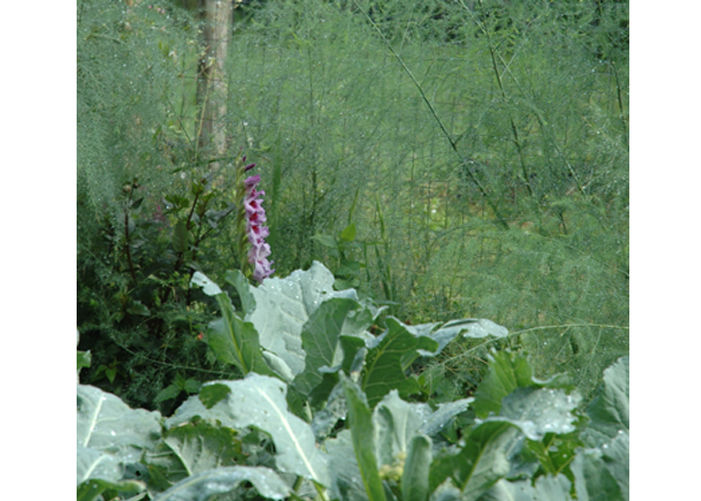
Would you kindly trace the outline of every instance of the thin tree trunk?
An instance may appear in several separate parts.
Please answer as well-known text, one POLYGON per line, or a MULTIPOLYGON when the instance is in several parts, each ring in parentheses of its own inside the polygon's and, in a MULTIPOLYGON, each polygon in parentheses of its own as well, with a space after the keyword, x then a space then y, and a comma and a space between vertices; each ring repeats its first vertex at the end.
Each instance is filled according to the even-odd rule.
MULTIPOLYGON (((227 151, 227 129, 225 120, 227 109, 227 78, 224 67, 230 38, 233 12, 233 2, 229 0, 200 0, 200 10, 204 23, 203 37, 204 46, 198 69, 198 80, 197 99, 202 113, 197 120, 198 143, 199 151, 210 158, 221 158, 227 151)), ((216 162, 211 166, 216 168, 216 162)))

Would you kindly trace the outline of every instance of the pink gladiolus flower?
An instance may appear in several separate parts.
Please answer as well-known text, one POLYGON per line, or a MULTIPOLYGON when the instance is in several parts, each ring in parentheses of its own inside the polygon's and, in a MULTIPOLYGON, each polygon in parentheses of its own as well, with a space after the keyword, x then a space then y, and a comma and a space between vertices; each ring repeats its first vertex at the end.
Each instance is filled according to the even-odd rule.
POLYGON ((246 234, 251 247, 248 253, 248 261, 253 267, 253 278, 259 282, 271 275, 274 271, 271 267, 271 263, 267 258, 271 252, 269 244, 264 240, 269 234, 269 229, 261 224, 267 221, 265 211, 262 206, 262 202, 261 198, 266 192, 255 189, 260 181, 260 175, 249 176, 244 181, 246 192, 244 199, 244 205, 246 220, 246 234))

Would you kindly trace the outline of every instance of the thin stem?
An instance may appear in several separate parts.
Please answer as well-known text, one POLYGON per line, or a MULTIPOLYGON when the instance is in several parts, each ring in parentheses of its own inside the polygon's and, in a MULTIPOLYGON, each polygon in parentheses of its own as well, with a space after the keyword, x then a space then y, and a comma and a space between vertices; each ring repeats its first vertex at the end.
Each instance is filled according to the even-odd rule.
POLYGON ((609 62, 610 66, 612 67, 617 89, 617 98, 619 109, 619 117, 623 125, 625 132, 624 138, 625 136, 626 147, 628 147, 628 126, 624 114, 622 98, 622 92, 619 78, 617 70, 615 65, 613 62, 609 62))
POLYGON ((137 356, 147 361, 160 365, 167 366, 173 368, 208 373, 218 375, 224 377, 231 376, 231 373, 219 370, 207 369, 199 367, 188 366, 161 361, 144 356, 142 351, 137 352, 128 348, 117 342, 112 338, 113 342, 120 348, 132 355, 137 356))
MULTIPOLYGON (((491 60, 497 83, 505 103, 508 100, 498 68, 496 58, 496 54, 489 31, 484 26, 474 15, 470 9, 460 0, 458 1, 461 5, 470 15, 483 33, 487 39, 491 60)), ((514 143, 518 152, 522 176, 530 196, 535 196, 530 181, 530 176, 528 172, 523 154, 523 146, 519 136, 512 113, 509 113, 509 119, 514 143)))
POLYGON ((130 275, 134 284, 137 281, 136 276, 135 269, 132 258, 130 247, 129 219, 129 206, 131 202, 131 191, 124 210, 124 221, 125 243, 125 251, 127 259, 130 275))
POLYGON ((446 358, 445 363, 450 362, 467 356, 473 352, 490 344, 507 338, 510 339, 521 335, 525 333, 542 330, 563 329, 566 331, 574 327, 589 327, 613 329, 629 330, 629 327, 617 325, 590 323, 574 323, 570 324, 548 325, 541 326, 537 326, 517 331, 510 332, 506 338, 495 338, 489 339, 452 357, 446 358))

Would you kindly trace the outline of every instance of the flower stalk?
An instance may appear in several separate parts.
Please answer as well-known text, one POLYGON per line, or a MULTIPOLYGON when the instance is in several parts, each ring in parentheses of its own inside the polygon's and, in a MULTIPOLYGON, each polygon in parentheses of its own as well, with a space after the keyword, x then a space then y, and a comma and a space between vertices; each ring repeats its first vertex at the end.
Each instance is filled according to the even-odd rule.
POLYGON ((262 206, 264 191, 257 188, 260 182, 260 175, 247 175, 255 167, 255 163, 246 164, 246 159, 244 155, 238 163, 236 169, 236 191, 235 196, 239 206, 237 214, 238 255, 241 261, 240 268, 244 274, 259 282, 271 275, 275 270, 271 268, 272 262, 267 259, 271 255, 270 245, 264 240, 269 234, 269 228, 263 224, 267 221, 265 210, 262 206))

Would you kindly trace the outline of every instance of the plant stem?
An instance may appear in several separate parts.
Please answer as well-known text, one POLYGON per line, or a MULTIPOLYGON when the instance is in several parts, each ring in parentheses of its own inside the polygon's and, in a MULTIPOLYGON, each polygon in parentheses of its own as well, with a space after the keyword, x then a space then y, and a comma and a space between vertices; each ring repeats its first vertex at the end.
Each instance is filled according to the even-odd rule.
POLYGON ((124 210, 125 251, 126 254, 130 275, 135 285, 137 280, 136 278, 135 269, 132 258, 130 248, 129 218, 128 214, 129 210, 129 206, 131 201, 131 193, 124 210))
POLYGON ((628 148, 628 126, 624 114, 622 99, 622 94, 620 82, 615 64, 613 62, 609 62, 610 66, 612 67, 617 89, 617 100, 619 108, 619 117, 623 125, 625 132, 624 136, 626 148, 628 148))

